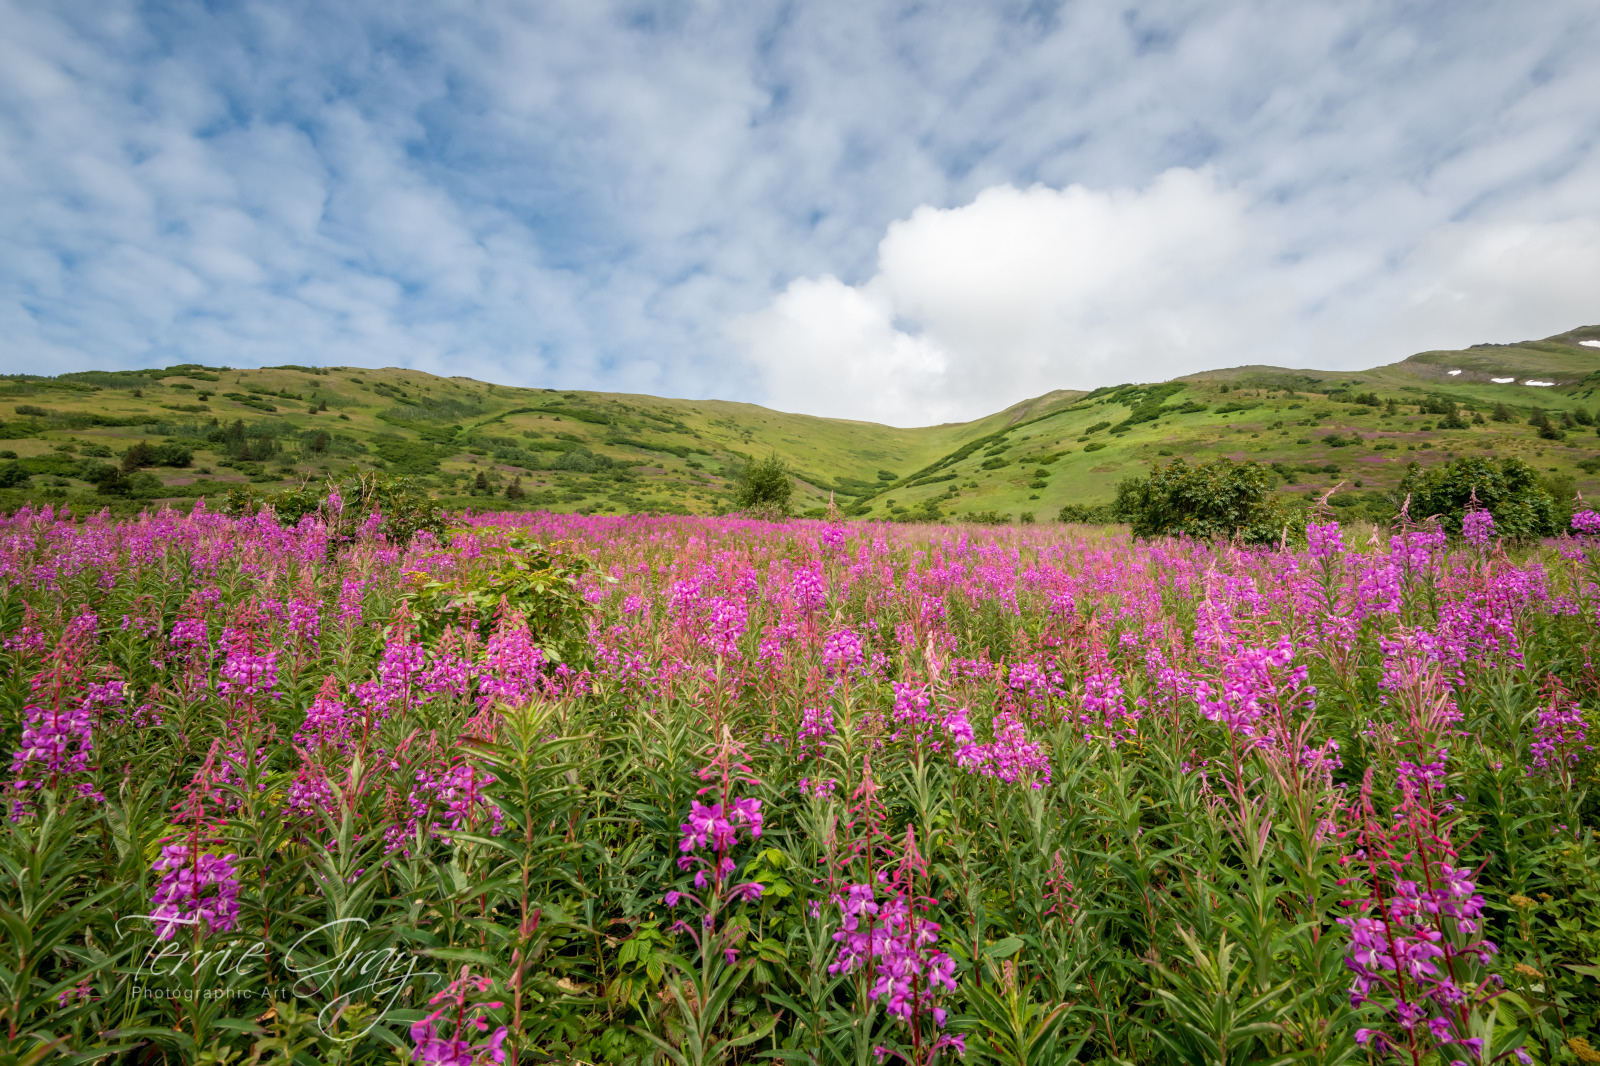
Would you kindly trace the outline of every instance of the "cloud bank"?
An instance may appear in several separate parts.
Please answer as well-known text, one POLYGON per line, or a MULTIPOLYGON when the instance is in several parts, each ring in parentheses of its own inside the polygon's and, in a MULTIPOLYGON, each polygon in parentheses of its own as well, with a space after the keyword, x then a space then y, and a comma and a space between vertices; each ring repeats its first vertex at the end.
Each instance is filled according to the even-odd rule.
POLYGON ((1393 5, 1323 0, 872 2, 658 4, 641 0, 192 4, 186 0, 0 0, 0 371, 17 372, 172 363, 398 365, 514 383, 739 398, 819 413, 919 424, 983 413, 1031 394, 1247 362, 1358 367, 1425 348, 1542 335, 1600 318, 1600 11, 1583 1, 1393 5))
POLYGON ((851 287, 831 275, 794 280, 767 308, 731 322, 728 335, 763 370, 769 392, 804 410, 904 425, 968 419, 1057 388, 1159 380, 1193 371, 1238 365, 1357 366, 1393 359, 1429 347, 1468 344, 1485 337, 1524 338, 1600 317, 1600 222, 1590 217, 1559 224, 1456 224, 1439 227, 1397 261, 1345 282, 1343 299, 1330 300, 1324 280, 1340 272, 1341 248, 1295 257, 1292 213, 1257 205, 1207 172, 1179 168, 1164 173, 1143 190, 992 186, 963 208, 921 208, 887 228, 871 279, 851 287))

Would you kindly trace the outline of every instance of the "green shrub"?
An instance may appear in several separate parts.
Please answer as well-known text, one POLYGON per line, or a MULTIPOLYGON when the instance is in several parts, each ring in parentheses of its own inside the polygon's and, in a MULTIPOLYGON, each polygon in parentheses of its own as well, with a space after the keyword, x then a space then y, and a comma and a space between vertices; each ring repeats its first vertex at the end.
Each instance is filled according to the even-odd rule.
POLYGON ((1477 505, 1493 514, 1497 533, 1508 540, 1529 540, 1562 532, 1561 510, 1532 467, 1518 458, 1506 458, 1498 462, 1484 457, 1462 457, 1424 470, 1416 463, 1410 464, 1397 489, 1401 497, 1410 496, 1408 512, 1413 521, 1439 516, 1445 531, 1458 536, 1463 515, 1475 497, 1477 505))
POLYGON ((176 468, 186 468, 192 464, 192 450, 177 444, 168 442, 155 446, 153 450, 154 465, 176 468))
POLYGON ((766 459, 744 465, 738 471, 735 478, 734 505, 737 510, 748 512, 755 511, 779 517, 788 515, 793 486, 793 480, 786 464, 773 453, 766 459))
POLYGON ((242 393, 228 392, 222 394, 225 398, 256 410, 267 412, 277 412, 277 407, 261 398, 242 393))
POLYGON ((253 514, 264 506, 270 507, 282 526, 294 526, 307 514, 320 513, 330 529, 329 550, 333 551, 340 542, 351 539, 373 513, 381 516, 379 531, 394 543, 407 544, 420 532, 444 535, 444 516, 437 502, 429 498, 411 478, 374 474, 352 478, 337 486, 331 481, 323 487, 304 486, 263 495, 248 487, 232 489, 223 505, 225 513, 236 516, 253 514), (330 496, 336 487, 340 496, 336 507, 330 496))
POLYGON ((1109 446, 1104 442, 1090 442, 1084 446, 1084 452, 1089 453, 1105 449, 1109 446))
POLYGON ((122 459, 122 471, 129 473, 144 467, 155 465, 156 461, 156 450, 146 441, 142 440, 129 446, 123 454, 122 459))
POLYGON ((1093 505, 1069 504, 1062 507, 1058 514, 1058 520, 1062 522, 1093 524, 1111 524, 1120 520, 1111 505, 1093 505))
POLYGON ((1536 430, 1538 436, 1542 439, 1557 441, 1564 439, 1565 433, 1552 423, 1543 409, 1535 408, 1528 421, 1536 430))
POLYGON ((414 583, 403 595, 419 625, 419 635, 425 643, 436 644, 452 627, 468 631, 487 640, 503 610, 509 609, 522 617, 536 643, 555 661, 585 665, 593 655, 587 640, 587 621, 592 609, 582 595, 580 580, 591 567, 583 557, 556 554, 537 542, 515 535, 490 567, 471 570, 467 576, 430 577, 419 573, 413 576, 414 583))
POLYGON ((549 465, 551 469, 591 474, 608 468, 614 463, 610 457, 596 454, 586 447, 580 445, 567 451, 549 465))
POLYGON ((409 440, 390 433, 373 437, 372 443, 375 451, 393 473, 403 475, 419 475, 431 473, 439 468, 440 452, 433 445, 423 442, 409 440))
POLYGON ((1289 519, 1281 502, 1271 492, 1273 481, 1267 469, 1253 462, 1238 463, 1225 458, 1192 467, 1180 458, 1154 470, 1146 479, 1130 478, 1119 484, 1115 512, 1131 524, 1136 537, 1186 534, 1197 538, 1239 537, 1248 543, 1276 543, 1289 519))

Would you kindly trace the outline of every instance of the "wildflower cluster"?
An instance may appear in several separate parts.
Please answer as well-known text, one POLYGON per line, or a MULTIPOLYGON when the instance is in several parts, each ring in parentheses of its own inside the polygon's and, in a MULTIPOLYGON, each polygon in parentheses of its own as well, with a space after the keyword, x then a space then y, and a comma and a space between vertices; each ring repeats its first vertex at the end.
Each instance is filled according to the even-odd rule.
POLYGON ((230 853, 219 856, 200 849, 192 844, 173 844, 164 847, 151 869, 162 875, 151 899, 151 919, 161 940, 172 939, 181 927, 192 927, 203 933, 229 932, 237 925, 239 884, 235 863, 238 855, 230 853))
POLYGON ((504 1003, 480 998, 493 988, 493 982, 485 977, 474 977, 469 967, 463 967, 459 975, 443 990, 429 999, 429 1005, 437 1008, 410 1026, 409 1033, 414 1046, 410 1061, 429 1066, 472 1066, 485 1062, 502 1063, 506 1061, 505 1042, 509 1033, 506 1026, 498 1025, 487 1040, 475 1044, 467 1034, 474 1031, 479 1035, 489 1031, 490 1022, 486 1013, 503 1009, 504 1003))
MULTIPOLYGON (((1356 915, 1337 919, 1350 933, 1344 965, 1354 975, 1349 997, 1354 1007, 1374 1002, 1392 1028, 1362 1027, 1355 1038, 1377 1055, 1392 1054, 1411 1062, 1436 1050, 1445 1060, 1484 1061, 1486 1048, 1477 1020, 1504 988, 1502 978, 1488 970, 1500 949, 1483 931, 1485 903, 1472 872, 1462 867, 1435 797, 1443 785, 1444 752, 1422 772, 1414 767, 1399 783, 1403 799, 1386 824, 1373 805, 1371 771, 1363 788, 1360 845, 1350 858, 1365 867, 1368 897, 1353 902, 1356 915)), ((1533 1061, 1520 1045, 1514 1049, 1523 1064, 1533 1061)))

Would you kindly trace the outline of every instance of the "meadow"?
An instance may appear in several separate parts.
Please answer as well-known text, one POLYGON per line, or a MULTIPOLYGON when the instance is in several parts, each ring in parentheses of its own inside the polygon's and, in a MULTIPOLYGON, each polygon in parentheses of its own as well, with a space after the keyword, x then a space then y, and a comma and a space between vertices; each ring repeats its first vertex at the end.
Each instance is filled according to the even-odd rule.
POLYGON ((292 524, 207 510, 82 518, 27 506, 0 521, 3 730, 11 757, 0 840, 0 1060, 151 1063, 568 1062, 687 1066, 766 1061, 826 1065, 967 1063, 1600 1063, 1600 900, 1594 708, 1600 685, 1600 518, 1580 511, 1572 535, 1531 546, 1503 546, 1479 516, 1464 533, 1417 527, 1356 538, 1330 521, 1309 528, 1305 548, 1255 549, 1185 540, 1132 541, 1118 528, 747 521, 731 518, 471 513, 403 540, 333 496, 292 524))

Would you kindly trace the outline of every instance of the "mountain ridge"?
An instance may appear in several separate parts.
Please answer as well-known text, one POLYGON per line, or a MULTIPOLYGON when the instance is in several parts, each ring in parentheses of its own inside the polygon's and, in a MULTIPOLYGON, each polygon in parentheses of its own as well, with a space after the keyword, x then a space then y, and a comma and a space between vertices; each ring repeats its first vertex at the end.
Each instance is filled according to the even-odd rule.
POLYGON ((797 473, 797 510, 821 514, 831 497, 853 515, 898 519, 1051 517, 1066 504, 1091 505, 1109 500, 1117 481, 1171 457, 1256 459, 1278 472, 1283 493, 1333 495, 1354 516, 1394 487, 1409 461, 1425 465, 1466 452, 1521 456, 1577 491, 1600 491, 1600 437, 1592 427, 1600 370, 1600 326, 1584 326, 1539 340, 1424 352, 1364 371, 1325 371, 1254 365, 1201 371, 1162 382, 1045 392, 971 421, 910 428, 779 411, 744 402, 503 385, 398 368, 283 366, 244 370, 188 364, 141 371, 94 371, 0 377, 0 438, 0 506, 53 502, 120 509, 213 496, 250 484, 262 489, 374 469, 403 474, 452 506, 533 507, 594 513, 712 513, 729 507, 731 478, 750 459, 775 453, 797 473), (189 466, 150 465, 104 484, 93 481, 139 442, 190 455, 189 466), (1560 440, 1542 436, 1527 420, 1536 406, 1552 413, 1560 440))

